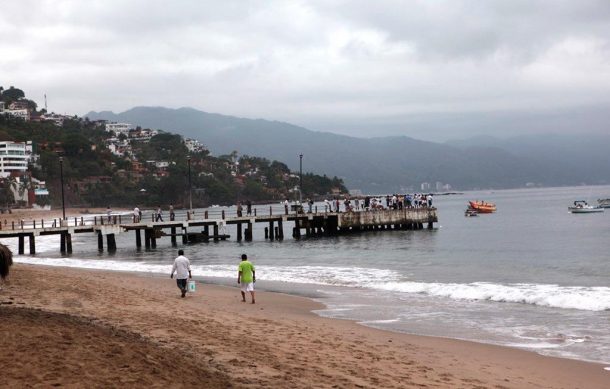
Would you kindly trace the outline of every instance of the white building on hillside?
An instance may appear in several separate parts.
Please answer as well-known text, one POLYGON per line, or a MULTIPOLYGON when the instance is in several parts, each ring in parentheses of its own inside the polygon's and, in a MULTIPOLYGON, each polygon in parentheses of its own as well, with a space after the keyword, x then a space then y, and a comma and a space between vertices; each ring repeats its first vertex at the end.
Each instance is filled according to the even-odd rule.
POLYGON ((189 152, 200 152, 205 150, 206 149, 204 145, 199 142, 198 140, 188 138, 184 140, 184 143, 189 152))
POLYGON ((26 154, 26 143, 18 142, 4 141, 0 143, 0 177, 6 178, 13 172, 20 172, 22 173, 26 171, 28 167, 28 160, 30 156, 26 154))
POLYGON ((122 133, 128 136, 129 130, 134 129, 133 125, 126 123, 118 123, 114 122, 112 123, 106 123, 105 126, 105 130, 108 132, 112 131, 113 132, 117 135, 121 134, 122 133))
POLYGON ((30 111, 27 109, 6 109, 1 113, 9 115, 14 117, 21 118, 26 121, 30 121, 30 111))

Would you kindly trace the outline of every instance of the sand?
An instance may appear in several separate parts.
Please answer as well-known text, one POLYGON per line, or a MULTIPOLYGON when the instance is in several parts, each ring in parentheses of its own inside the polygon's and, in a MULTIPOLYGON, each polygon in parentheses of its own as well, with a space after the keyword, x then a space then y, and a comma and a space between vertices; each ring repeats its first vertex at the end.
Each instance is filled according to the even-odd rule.
POLYGON ((168 277, 24 265, 18 264, 13 267, 9 282, 0 293, 0 346, 1 386, 15 387, 52 385, 109 387, 118 386, 150 386, 310 388, 404 388, 419 387, 444 388, 610 388, 610 374, 602 365, 543 356, 522 350, 440 338, 406 335, 368 328, 349 321, 322 318, 310 312, 322 306, 309 299, 276 293, 257 292, 257 304, 242 303, 237 288, 199 284, 197 292, 181 299, 174 281, 168 277))
MULTIPOLYGON (((0 221, 4 224, 10 226, 13 221, 17 224, 22 220, 28 224, 30 224, 33 219, 39 222, 43 220, 48 224, 52 223, 53 219, 61 219, 63 212, 62 207, 48 210, 30 208, 16 209, 12 209, 10 213, 6 212, 0 215, 0 221)), ((75 217, 79 217, 88 215, 99 214, 106 215, 106 208, 66 208, 66 218, 71 220, 75 217)), ((112 212, 117 213, 130 212, 130 210, 119 208, 112 208, 112 212)))

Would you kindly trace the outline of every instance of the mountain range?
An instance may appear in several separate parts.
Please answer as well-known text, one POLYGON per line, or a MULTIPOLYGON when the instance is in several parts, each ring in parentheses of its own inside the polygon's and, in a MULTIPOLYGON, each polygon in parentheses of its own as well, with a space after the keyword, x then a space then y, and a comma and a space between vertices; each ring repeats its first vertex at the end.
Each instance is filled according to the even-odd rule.
POLYGON ((459 190, 482 188, 518 188, 527 185, 555 186, 610 183, 610 135, 532 135, 501 139, 493 137, 478 137, 440 143, 423 141, 403 136, 360 138, 314 131, 288 123, 259 119, 249 119, 204 112, 191 108, 136 107, 118 114, 109 111, 91 112, 85 115, 91 120, 105 120, 130 123, 145 128, 159 129, 202 141, 214 155, 228 154, 235 150, 242 154, 260 156, 285 162, 292 170, 299 170, 299 155, 303 153, 303 171, 342 177, 349 189, 359 189, 369 193, 384 193, 408 190, 420 190, 420 183, 447 183, 459 190))

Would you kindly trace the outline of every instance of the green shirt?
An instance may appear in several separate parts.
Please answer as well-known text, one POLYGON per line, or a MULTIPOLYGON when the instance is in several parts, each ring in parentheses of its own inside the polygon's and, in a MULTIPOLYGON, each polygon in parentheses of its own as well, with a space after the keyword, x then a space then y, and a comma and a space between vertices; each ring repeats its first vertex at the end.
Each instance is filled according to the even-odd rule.
POLYGON ((249 283, 253 282, 253 273, 255 269, 254 265, 249 261, 245 260, 246 261, 241 261, 238 268, 241 273, 241 283, 249 283))

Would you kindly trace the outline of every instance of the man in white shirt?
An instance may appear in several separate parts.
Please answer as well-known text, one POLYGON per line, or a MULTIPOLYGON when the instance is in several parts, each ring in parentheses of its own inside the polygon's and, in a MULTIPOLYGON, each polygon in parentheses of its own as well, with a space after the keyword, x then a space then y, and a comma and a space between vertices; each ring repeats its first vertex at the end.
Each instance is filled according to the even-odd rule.
POLYGON ((187 277, 192 278, 191 272, 190 263, 189 259, 184 256, 184 252, 181 248, 178 252, 179 257, 175 258, 170 278, 173 278, 174 272, 176 272, 176 280, 178 288, 181 290, 181 297, 184 298, 186 294, 187 290, 187 277))

